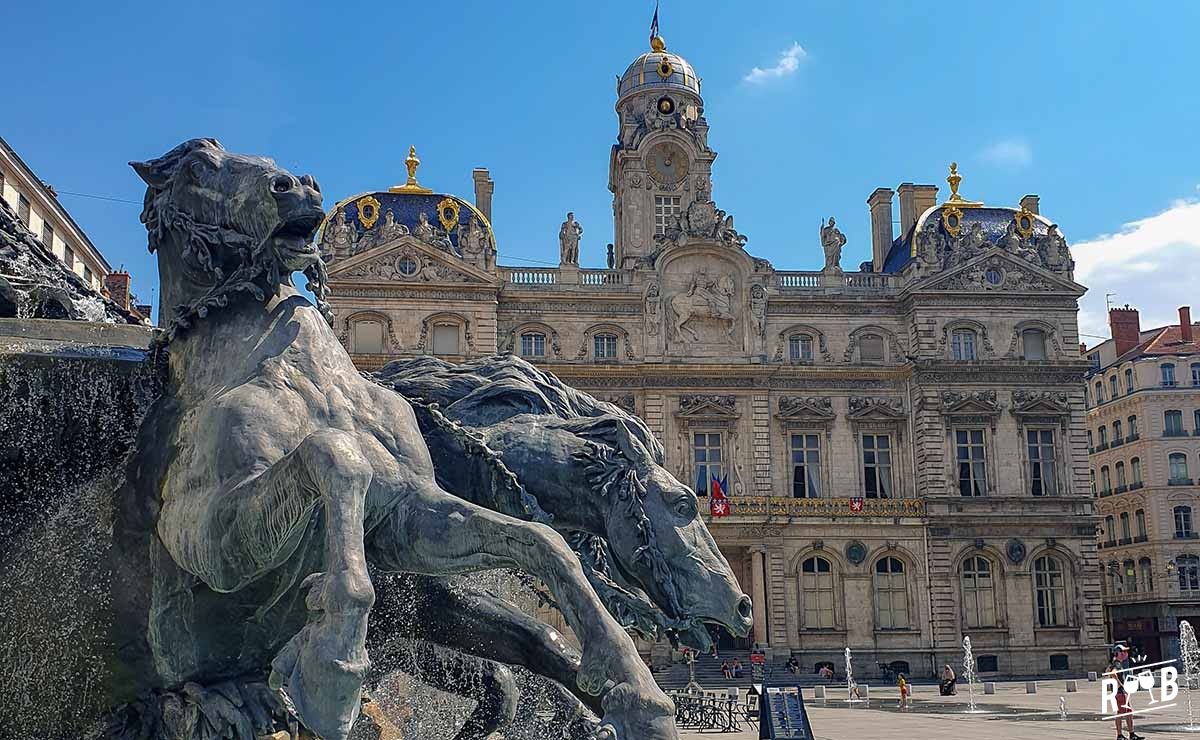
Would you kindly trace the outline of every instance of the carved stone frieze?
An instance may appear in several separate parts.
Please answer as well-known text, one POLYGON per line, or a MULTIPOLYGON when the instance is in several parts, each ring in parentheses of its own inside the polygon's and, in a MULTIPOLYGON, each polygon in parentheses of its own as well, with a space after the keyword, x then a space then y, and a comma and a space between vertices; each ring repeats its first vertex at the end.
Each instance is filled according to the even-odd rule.
POLYGON ((623 394, 603 394, 596 397, 598 399, 615 405, 631 414, 636 414, 636 406, 634 393, 625 393, 623 394))
POLYGON ((987 390, 970 392, 949 390, 944 390, 940 397, 942 410, 947 413, 998 413, 1001 407, 995 390, 987 390))
POLYGON ((970 290, 1028 292, 1064 291, 1064 286, 1040 276, 1032 270, 1018 266, 1010 260, 998 255, 993 255, 986 259, 975 263, 962 270, 937 281, 930 289, 939 290, 970 290))
POLYGON ((1069 394, 1061 391, 1031 391, 1019 389, 1012 392, 1013 414, 1041 414, 1045 415, 1066 414, 1070 412, 1069 394))
POLYGON ((903 400, 896 398, 852 396, 849 399, 849 416, 853 419, 870 419, 874 418, 891 419, 899 419, 905 416, 903 400))
POLYGON ((830 397, 814 397, 784 396, 779 399, 779 417, 787 419, 802 419, 829 420, 835 417, 832 409, 832 401, 830 397))
POLYGON ((736 414, 736 396, 732 395, 702 394, 684 395, 679 398, 679 412, 685 415, 698 413, 708 409, 729 415, 736 414))
POLYGON ((340 272, 337 277, 341 279, 374 279, 388 281, 452 282, 461 283, 478 282, 475 278, 446 264, 412 253, 393 253, 372 259, 340 272))

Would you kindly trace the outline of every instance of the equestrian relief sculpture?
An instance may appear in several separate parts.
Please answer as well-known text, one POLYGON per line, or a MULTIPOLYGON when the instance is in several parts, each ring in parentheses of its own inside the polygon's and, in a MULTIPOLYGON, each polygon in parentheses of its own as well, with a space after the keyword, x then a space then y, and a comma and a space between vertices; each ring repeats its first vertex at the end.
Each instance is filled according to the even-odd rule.
MULTIPOLYGON (((674 709, 637 653, 627 628, 704 649, 709 646, 705 623, 718 623, 739 637, 749 633, 751 607, 700 519, 695 495, 662 467, 662 448, 637 418, 567 387, 520 361, 494 359, 460 369, 445 364, 397 366, 373 380, 357 371, 319 308, 325 295, 323 264, 311 237, 324 216, 317 181, 282 169, 269 159, 229 153, 212 139, 194 139, 134 168, 148 186, 142 218, 159 261, 163 306, 178 306, 165 336, 167 387, 144 419, 123 488, 116 493, 114 618, 117 676, 110 690, 114 738, 238 738, 301 724, 325 740, 345 740, 358 717, 378 627, 367 623, 377 596, 372 574, 413 573, 437 590, 440 577, 498 568, 522 569, 543 583, 583 647, 580 655, 532 636, 526 646, 465 639, 463 629, 436 629, 437 613, 425 614, 408 634, 484 660, 523 664, 558 681, 600 715, 595 736, 624 740, 674 740, 674 709), (204 710, 184 729, 171 701, 182 691, 204 710), (316 308, 291 283, 296 272, 308 274, 316 308)), ((457 618, 494 637, 536 631, 532 618, 479 595, 457 618)), ((724 318, 732 291, 719 280, 697 286, 675 311, 724 318)))

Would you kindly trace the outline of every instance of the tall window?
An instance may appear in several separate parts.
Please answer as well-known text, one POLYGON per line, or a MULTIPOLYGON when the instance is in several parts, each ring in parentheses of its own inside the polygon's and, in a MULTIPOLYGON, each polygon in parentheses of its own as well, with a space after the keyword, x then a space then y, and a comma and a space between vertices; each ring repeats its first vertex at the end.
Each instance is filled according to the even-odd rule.
POLYGON ((1116 399, 1120 394, 1120 389, 1118 376, 1114 375, 1110 377, 1110 397, 1116 399))
POLYGON ((42 226, 42 232, 41 241, 46 248, 53 250, 54 234, 54 229, 49 221, 43 221, 42 226))
POLYGON ((1169 456, 1169 470, 1170 482, 1178 483, 1189 480, 1187 458, 1183 453, 1171 453, 1169 456))
POLYGON ((876 561, 875 579, 876 625, 881 629, 900 629, 909 627, 907 591, 904 574, 904 563, 895 557, 886 557, 876 561))
POLYGON ((1119 420, 1115 420, 1112 425, 1113 433, 1113 439, 1114 443, 1119 443, 1123 440, 1122 431, 1122 422, 1119 420))
POLYGON ((892 485, 891 470, 892 466, 890 436, 883 434, 864 434, 862 438, 863 465, 864 475, 864 493, 867 498, 890 498, 892 494, 892 485))
POLYGON ((613 334, 604 333, 594 335, 594 357, 599 360, 604 359, 615 359, 617 356, 617 336, 613 334))
POLYGON ((866 334, 860 340, 859 346, 860 360, 863 362, 882 362, 884 359, 884 342, 881 336, 873 334, 866 334))
POLYGON ((1057 494, 1057 479, 1054 438, 1054 431, 1050 429, 1039 429, 1035 430, 1027 430, 1027 450, 1030 468, 1031 494, 1035 496, 1051 496, 1057 494))
POLYGON ((1096 403, 1099 404, 1103 403, 1105 399, 1104 394, 1103 385, 1101 381, 1097 380, 1094 386, 1095 389, 1096 403))
POLYGON ((1126 394, 1132 393, 1135 390, 1133 369, 1126 369, 1124 372, 1126 394))
POLYGON ((1200 363, 1193 363, 1190 365, 1191 375, 1191 381, 1193 386, 1200 386, 1200 363))
POLYGON ((793 497, 800 498, 813 498, 820 497, 820 464, 819 435, 794 433, 790 435, 792 467, 792 485, 793 497))
POLYGON ((1089 429, 1087 432, 1087 445, 1089 449, 1089 453, 1094 451, 1094 443, 1093 432, 1089 429))
POLYGON ((1111 492, 1111 476, 1109 466, 1101 466, 1101 488, 1102 492, 1107 493, 1111 492))
POLYGON ((1146 522, 1145 513, 1143 509, 1138 509, 1135 513, 1136 536, 1139 538, 1143 538, 1147 537, 1146 522))
POLYGON ((455 324, 435 324, 433 328, 433 351, 435 355, 456 355, 461 354, 460 345, 460 327, 455 324))
POLYGON ((379 354, 383 352, 384 328, 382 322, 361 320, 354 323, 353 344, 354 353, 373 354, 379 354))
POLYGON ((1196 409, 1193 413, 1194 431, 1200 437, 1200 409, 1196 409))
POLYGON ((1178 410, 1169 410, 1164 412, 1164 436, 1182 436, 1184 433, 1182 422, 1182 412, 1178 410))
POLYGON ((70 246, 64 245, 64 255, 63 260, 68 269, 74 270, 75 260, 75 256, 74 252, 70 246))
POLYGON ((1124 462, 1117 462, 1115 466, 1116 480, 1116 484, 1119 489, 1123 489, 1127 486, 1126 471, 1124 462))
POLYGON ((1026 329, 1021 332, 1024 360, 1043 360, 1047 359, 1045 334, 1042 330, 1036 329, 1026 329))
POLYGON ((802 562, 801 584, 804 606, 804 626, 809 629, 832 629, 834 625, 834 592, 832 568, 830 562, 824 558, 813 556, 802 562))
POLYGON ((1174 364, 1168 363, 1160 364, 1161 381, 1161 385, 1165 387, 1172 387, 1176 385, 1175 367, 1174 364))
POLYGON ((1108 430, 1106 426, 1101 426, 1098 430, 1098 434, 1099 444, 1103 446, 1107 445, 1109 440, 1108 437, 1108 430))
POLYGON ((1122 512, 1119 517, 1120 523, 1122 540, 1132 540, 1131 520, 1128 512, 1122 512))
POLYGON ((960 495, 965 496, 985 496, 987 485, 983 430, 956 430, 956 457, 960 495))
POLYGON ((1154 583, 1152 563, 1149 557, 1144 557, 1139 560, 1139 568, 1141 575, 1142 586, 1143 590, 1149 592, 1154 590, 1154 583))
POLYGON ((723 462, 721 440, 721 433, 694 432, 693 437, 693 445, 696 474, 696 492, 700 497, 709 495, 713 479, 722 480, 723 462))
POLYGON ((1035 596, 1039 627, 1051 627, 1063 624, 1065 615, 1065 581, 1062 564, 1057 558, 1050 556, 1043 556, 1036 559, 1034 564, 1035 596))
POLYGON ((1138 591, 1137 574, 1135 570, 1135 565, 1133 559, 1123 561, 1122 568, 1124 579, 1125 591, 1128 593, 1135 593, 1138 591))
POLYGON ((680 213, 681 207, 681 196, 671 196, 655 195, 654 200, 655 234, 663 234, 666 230, 674 221, 674 216, 680 213))
POLYGON ((546 336, 538 332, 526 332, 521 335, 521 355, 525 357, 545 357, 546 353, 546 336))
POLYGON ((23 224, 27 227, 30 225, 31 215, 31 204, 25 196, 18 194, 18 215, 23 224))
POLYGON ((1140 459, 1135 457, 1131 461, 1131 476, 1132 484, 1142 484, 1142 473, 1140 459))
POLYGON ((1191 591, 1200 590, 1200 558, 1195 555, 1182 555, 1176 558, 1176 564, 1178 572, 1180 589, 1186 591, 1191 591))
POLYGON ((793 362, 811 362, 813 359, 813 341, 812 337, 806 334, 797 334, 789 336, 789 359, 793 362))
POLYGON ((951 343, 952 351, 952 358, 955 360, 976 360, 976 334, 973 330, 967 329, 957 329, 952 332, 952 339, 951 343))
POLYGON ((1138 427, 1136 414, 1127 418, 1129 430, 1129 437, 1131 440, 1136 438, 1138 434, 1138 427))
POLYGON ((1194 534, 1193 526, 1192 509, 1190 506, 1175 506, 1173 512, 1176 538, 1192 538, 1194 534))
POLYGON ((1111 515, 1107 515, 1104 520, 1105 540, 1107 544, 1112 544, 1116 542, 1115 531, 1115 518, 1111 515))
POLYGON ((1089 469, 1090 488, 1091 492, 1094 498, 1097 493, 1097 487, 1096 474, 1095 469, 1089 469))
POLYGON ((964 620, 968 628, 994 627, 996 623, 995 613, 995 593, 990 560, 981 556, 971 556, 963 562, 961 573, 961 587, 963 600, 964 620))

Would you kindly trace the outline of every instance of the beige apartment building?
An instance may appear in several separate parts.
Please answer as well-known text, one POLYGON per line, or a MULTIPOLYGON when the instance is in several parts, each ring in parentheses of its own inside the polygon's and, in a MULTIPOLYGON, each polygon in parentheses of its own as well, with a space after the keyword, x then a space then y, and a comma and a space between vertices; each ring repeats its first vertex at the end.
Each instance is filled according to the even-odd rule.
MULTIPOLYGON (((1094 506, 1088 479, 1084 374, 1076 317, 1081 294, 1065 239, 1031 195, 1012 205, 984 205, 959 193, 962 177, 952 164, 945 198, 936 186, 907 183, 871 192, 864 208, 872 226, 872 259, 855 270, 840 265, 845 239, 832 217, 819 229, 797 228, 791 245, 824 256, 822 271, 785 270, 752 253, 753 242, 714 200, 712 149, 698 74, 659 39, 620 76, 615 92, 616 130, 611 152, 607 183, 613 199, 612 244, 600 249, 609 225, 588 225, 588 241, 569 212, 557 234, 522 234, 522 243, 540 240, 560 258, 557 268, 498 265, 492 174, 476 169, 474 201, 428 189, 417 178, 417 155, 410 151, 407 181, 345 198, 331 211, 318 239, 328 262, 336 331, 360 368, 376 368, 393 359, 433 354, 454 362, 501 353, 518 354, 571 384, 643 417, 666 447, 666 467, 706 497, 713 479, 728 480, 733 514, 707 523, 755 604, 754 640, 777 661, 795 654, 807 672, 853 649, 856 670, 869 676, 884 662, 924 677, 945 662, 961 663, 961 641, 969 634, 983 675, 1062 674, 1097 669, 1105 654, 1094 506), (581 267, 580 251, 607 267, 581 267)), ((724 649, 750 647, 721 638, 724 649)))
POLYGON ((1103 523, 1099 531, 1100 565, 1107 624, 1111 641, 1130 641, 1155 661, 1179 656, 1178 625, 1181 618, 1200 625, 1200 513, 1200 343, 1187 306, 1179 309, 1179 324, 1142 331, 1137 310, 1127 306, 1109 310, 1111 338, 1088 351, 1088 435, 1092 488, 1103 523))

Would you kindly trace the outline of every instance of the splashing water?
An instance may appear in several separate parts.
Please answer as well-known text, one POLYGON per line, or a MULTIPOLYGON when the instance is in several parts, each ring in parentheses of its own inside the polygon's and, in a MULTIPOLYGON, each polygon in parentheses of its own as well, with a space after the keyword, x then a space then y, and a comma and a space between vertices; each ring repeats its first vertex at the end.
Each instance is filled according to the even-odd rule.
POLYGON ((1192 693, 1194 681, 1200 681, 1200 649, 1194 629, 1187 620, 1181 620, 1179 626, 1181 659, 1183 663, 1183 671, 1185 684, 1187 688, 1187 700, 1188 730, 1193 732, 1198 730, 1195 722, 1192 693))
POLYGON ((1068 713, 1066 700, 1064 696, 1059 696, 1059 718, 1063 720, 1067 720, 1068 713))
POLYGON ((844 651, 845 668, 847 685, 847 702, 861 702, 865 699, 855 697, 854 693, 856 685, 853 679, 853 675, 851 659, 851 649, 847 646, 844 651))
POLYGON ((971 641, 969 636, 964 636, 962 644, 963 646, 963 678, 967 682, 968 690, 968 712, 976 712, 978 711, 974 687, 975 677, 975 668, 971 641))

